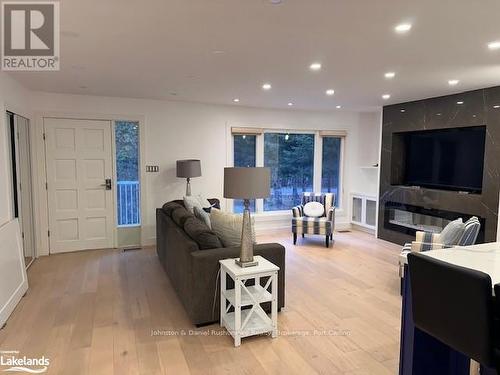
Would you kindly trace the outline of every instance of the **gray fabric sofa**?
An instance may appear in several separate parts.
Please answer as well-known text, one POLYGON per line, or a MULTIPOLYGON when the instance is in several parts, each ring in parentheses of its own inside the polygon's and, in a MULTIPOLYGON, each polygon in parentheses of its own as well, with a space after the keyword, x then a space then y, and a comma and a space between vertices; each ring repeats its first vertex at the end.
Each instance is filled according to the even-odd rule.
MULTIPOLYGON (((164 207, 156 209, 157 252, 159 260, 163 267, 192 322, 197 326, 215 322, 219 320, 220 289, 218 283, 219 260, 238 257, 240 251, 239 247, 224 248, 224 247, 200 250, 198 244, 185 232, 184 228, 175 222, 170 211, 164 207)), ((284 308, 285 296, 285 249, 282 245, 275 243, 255 245, 254 255, 260 255, 280 267, 278 278, 278 309, 284 308)), ((216 198, 209 201, 217 208, 220 203, 216 198)), ((229 280, 227 287, 232 288, 234 284, 229 280)), ((270 311, 270 305, 264 305, 265 310, 270 311)), ((173 201, 179 204, 183 206, 183 201, 173 201)))

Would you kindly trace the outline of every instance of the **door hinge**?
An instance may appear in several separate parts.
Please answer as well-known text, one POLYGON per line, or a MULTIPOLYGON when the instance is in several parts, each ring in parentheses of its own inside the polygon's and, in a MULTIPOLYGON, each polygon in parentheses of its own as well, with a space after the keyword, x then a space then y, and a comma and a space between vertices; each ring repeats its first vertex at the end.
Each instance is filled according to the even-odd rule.
POLYGON ((43 140, 46 140, 46 135, 47 134, 43 133, 43 140))
POLYGON ((48 183, 46 181, 45 185, 47 191, 48 189, 48 183))
POLYGON ((50 230, 48 230, 48 237, 50 237, 50 230))
POLYGON ((22 232, 22 233, 22 237, 24 240, 25 236, 24 232, 22 232))

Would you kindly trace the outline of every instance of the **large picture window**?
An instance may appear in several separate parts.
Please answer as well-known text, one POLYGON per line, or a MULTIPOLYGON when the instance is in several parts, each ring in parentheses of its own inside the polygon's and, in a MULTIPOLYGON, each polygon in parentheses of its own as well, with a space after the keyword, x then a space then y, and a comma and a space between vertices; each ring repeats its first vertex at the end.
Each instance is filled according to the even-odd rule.
MULTIPOLYGON (((344 150, 343 149, 346 132, 341 130, 318 130, 307 132, 290 132, 286 130, 267 130, 260 128, 232 128, 233 152, 234 167, 268 167, 271 171, 270 197, 251 201, 251 208, 253 212, 289 211, 292 207, 301 204, 302 192, 329 192, 335 195, 335 206, 340 208, 342 200, 342 170, 344 150)), ((231 200, 234 212, 239 213, 243 212, 243 202, 239 200, 231 200)))
MULTIPOLYGON (((234 155, 233 153, 235 167, 256 167, 256 135, 234 135, 233 142, 234 140, 234 155)), ((233 207, 233 211, 236 213, 242 213, 244 208, 243 204, 243 200, 234 200, 233 207)), ((252 212, 255 212, 255 200, 250 200, 250 208, 252 212)))
POLYGON ((340 191, 341 154, 342 137, 322 137, 322 161, 321 184, 321 192, 335 193, 335 205, 338 206, 340 191))
POLYGON ((270 197, 264 200, 264 211, 268 211, 287 210, 300 203, 301 196, 302 192, 309 191, 313 191, 314 157, 314 134, 264 133, 264 166, 271 168, 271 193, 270 197))

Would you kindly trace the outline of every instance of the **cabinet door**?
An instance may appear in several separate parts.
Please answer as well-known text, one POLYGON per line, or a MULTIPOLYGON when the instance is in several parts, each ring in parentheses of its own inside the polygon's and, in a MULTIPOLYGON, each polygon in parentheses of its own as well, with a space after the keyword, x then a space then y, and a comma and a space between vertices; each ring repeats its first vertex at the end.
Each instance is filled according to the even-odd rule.
POLYGON ((353 197, 352 204, 352 220, 353 222, 362 223, 363 221, 363 199, 359 197, 353 197))
POLYGON ((366 202, 366 224, 370 226, 375 227, 376 223, 376 207, 377 209, 376 201, 367 199, 366 202))

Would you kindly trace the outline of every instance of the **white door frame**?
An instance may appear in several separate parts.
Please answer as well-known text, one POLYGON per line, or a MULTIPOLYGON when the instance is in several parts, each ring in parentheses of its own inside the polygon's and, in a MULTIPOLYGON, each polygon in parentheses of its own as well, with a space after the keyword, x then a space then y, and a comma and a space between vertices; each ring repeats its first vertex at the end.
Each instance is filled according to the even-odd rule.
MULTIPOLYGON (((36 173, 36 180, 34 180, 35 204, 37 208, 37 221, 36 225, 40 230, 36 230, 37 238, 37 256, 50 255, 48 232, 49 229, 47 191, 45 186, 47 176, 45 146, 43 138, 44 126, 44 118, 62 118, 84 120, 102 120, 111 121, 112 125, 112 149, 113 155, 112 160, 113 166, 113 170, 116 171, 116 156, 114 140, 115 124, 116 121, 134 121, 139 123, 139 162, 140 174, 139 174, 141 190, 140 198, 141 206, 141 233, 144 234, 144 226, 146 222, 146 194, 143 193, 147 190, 145 171, 143 164, 145 160, 145 118, 143 115, 97 114, 49 111, 47 112, 35 112, 35 125, 33 135, 33 139, 36 145, 35 151, 31 154, 37 156, 32 166, 36 173)), ((117 244, 117 228, 116 224, 113 229, 113 239, 115 248, 117 244)), ((114 202, 116 207, 116 175, 115 177, 114 202)), ((141 235, 142 243, 145 241, 144 235, 141 235)), ((117 219, 115 210, 115 224, 117 219)))

